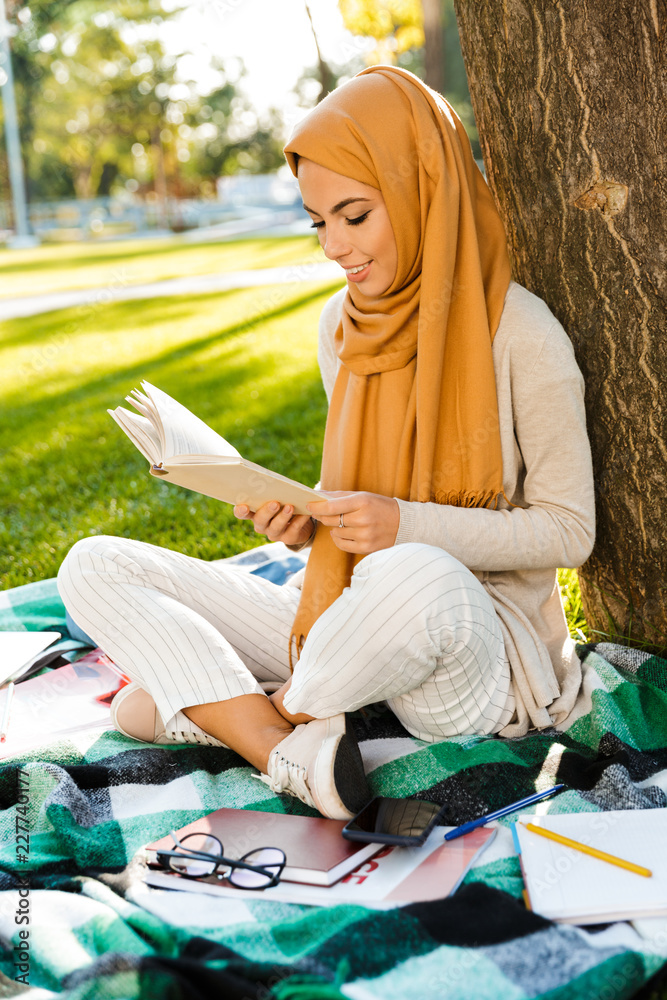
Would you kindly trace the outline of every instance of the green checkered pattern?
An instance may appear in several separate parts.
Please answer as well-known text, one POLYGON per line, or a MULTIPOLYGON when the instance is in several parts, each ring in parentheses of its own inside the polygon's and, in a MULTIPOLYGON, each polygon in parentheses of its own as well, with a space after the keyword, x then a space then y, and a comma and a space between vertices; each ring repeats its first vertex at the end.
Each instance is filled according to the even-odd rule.
MULTIPOLYGON (((143 845, 219 807, 311 813, 301 802, 272 794, 234 752, 197 746, 144 747, 111 731, 83 733, 5 763, 0 770, 0 943, 0 996, 59 997, 69 1000, 221 997, 293 1000, 348 997, 352 1000, 528 1000, 622 1000, 635 994, 667 962, 667 935, 620 924, 592 931, 551 923, 525 910, 521 897, 523 885, 507 822, 453 898, 380 912, 349 905, 326 909, 274 903, 250 893, 238 901, 147 888, 144 881, 143 845), (29 852, 17 857, 17 831, 29 829, 29 852), (27 911, 30 924, 18 922, 27 911)), ((374 792, 392 796, 417 795, 447 803, 446 823, 459 823, 561 780, 568 789, 547 804, 550 812, 667 806, 663 785, 667 763, 667 663, 617 646, 581 647, 590 698, 579 718, 564 732, 550 730, 514 740, 468 737, 429 746, 409 737, 391 713, 376 705, 353 717, 364 758, 375 762, 368 779, 374 792)), ((3 593, 0 603, 0 628, 67 629, 53 580, 3 593)))

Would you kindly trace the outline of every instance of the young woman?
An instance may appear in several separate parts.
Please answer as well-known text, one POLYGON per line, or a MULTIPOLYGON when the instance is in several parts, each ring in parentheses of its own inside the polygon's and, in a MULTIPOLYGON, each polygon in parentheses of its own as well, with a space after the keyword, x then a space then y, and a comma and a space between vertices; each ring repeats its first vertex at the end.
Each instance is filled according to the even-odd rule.
POLYGON ((348 818, 369 798, 360 755, 344 713, 384 700, 412 735, 432 743, 462 734, 518 735, 562 722, 574 708, 582 675, 567 629, 556 579, 556 566, 578 566, 590 555, 594 534, 594 494, 581 379, 570 342, 545 303, 512 281, 503 228, 460 121, 446 102, 401 68, 373 66, 336 90, 298 125, 285 151, 325 254, 342 265, 347 285, 326 304, 320 323, 320 365, 329 403, 320 485, 332 498, 312 505, 310 518, 276 502, 234 511, 272 541, 312 546, 301 586, 279 587, 226 564, 214 565, 138 541, 97 536, 76 543, 59 571, 62 598, 76 620, 136 682, 118 694, 111 713, 118 730, 145 742, 196 742, 229 746, 256 767, 273 790, 295 795, 329 817, 348 818))

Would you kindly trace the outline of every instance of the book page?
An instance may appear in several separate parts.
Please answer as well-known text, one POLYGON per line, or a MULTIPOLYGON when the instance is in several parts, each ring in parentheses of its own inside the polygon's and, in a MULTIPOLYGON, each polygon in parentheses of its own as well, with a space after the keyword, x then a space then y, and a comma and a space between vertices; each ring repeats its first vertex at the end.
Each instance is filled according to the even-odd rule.
POLYGON ((163 436, 163 449, 161 460, 166 462, 175 457, 194 453, 225 457, 240 457, 239 453, 232 445, 184 406, 161 390, 143 380, 142 386, 159 417, 163 436))
POLYGON ((154 431, 158 445, 158 449, 157 453, 161 458, 165 453, 165 440, 164 429, 158 412, 152 400, 146 395, 137 389, 133 389, 127 397, 126 395, 126 400, 138 410, 140 414, 149 421, 154 431))
POLYGON ((621 810, 607 812, 530 816, 515 825, 521 851, 521 859, 532 910, 557 921, 586 917, 586 922, 603 922, 606 918, 619 920, 618 913, 624 913, 627 919, 635 913, 667 911, 667 809, 621 810), (648 878, 543 837, 526 829, 525 820, 627 861, 650 869, 653 874, 648 878))
POLYGON ((162 452, 160 440, 157 432, 152 422, 144 416, 139 415, 119 406, 114 410, 106 410, 137 448, 152 465, 161 462, 162 452))

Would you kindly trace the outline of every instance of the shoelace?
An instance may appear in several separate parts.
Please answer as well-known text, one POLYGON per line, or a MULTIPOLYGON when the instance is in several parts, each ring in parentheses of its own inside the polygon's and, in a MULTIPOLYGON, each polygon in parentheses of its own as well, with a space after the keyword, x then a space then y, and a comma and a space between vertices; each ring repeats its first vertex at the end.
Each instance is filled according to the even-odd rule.
POLYGON ((307 783, 307 771, 306 767, 288 759, 281 755, 276 749, 270 756, 268 763, 269 774, 252 774, 269 787, 273 792, 290 794, 313 808, 317 808, 307 783))
POLYGON ((169 730, 167 735, 174 738, 176 742, 181 742, 190 743, 208 746, 221 746, 219 741, 205 733, 197 733, 185 730, 169 730))

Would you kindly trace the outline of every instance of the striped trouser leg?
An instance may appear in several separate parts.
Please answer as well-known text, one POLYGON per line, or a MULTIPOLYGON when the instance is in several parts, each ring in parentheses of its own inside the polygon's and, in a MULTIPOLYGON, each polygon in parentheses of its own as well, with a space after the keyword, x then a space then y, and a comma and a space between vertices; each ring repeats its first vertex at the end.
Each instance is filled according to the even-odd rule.
MULTIPOLYGON (((508 722, 514 707, 508 668, 498 621, 488 595, 472 573, 441 549, 417 544, 407 544, 367 555, 356 567, 351 584, 313 626, 301 653, 285 703, 288 710, 323 718, 384 699, 412 735, 432 742, 459 734, 496 732, 508 722)), ((232 565, 206 562, 146 543, 122 538, 95 536, 76 543, 61 566, 57 584, 70 615, 119 666, 151 694, 164 721, 186 706, 213 702, 262 691, 257 681, 288 679, 289 638, 299 598, 298 588, 278 586, 232 565)))
POLYGON ((384 699, 406 728, 416 737, 432 742, 461 734, 497 732, 509 722, 514 710, 510 672, 498 619, 490 598, 477 578, 463 564, 438 547, 409 543, 371 553, 356 566, 350 586, 318 620, 310 632, 294 672, 291 688, 284 701, 291 713, 306 712, 317 717, 326 717, 384 699))
POLYGON ((211 563, 146 543, 119 537, 95 536, 78 541, 66 556, 58 575, 58 586, 64 602, 74 621, 133 679, 151 694, 164 721, 185 707, 225 700, 244 694, 263 693, 258 681, 285 681, 290 675, 288 657, 290 632, 300 594, 294 587, 281 587, 233 565, 211 563))

